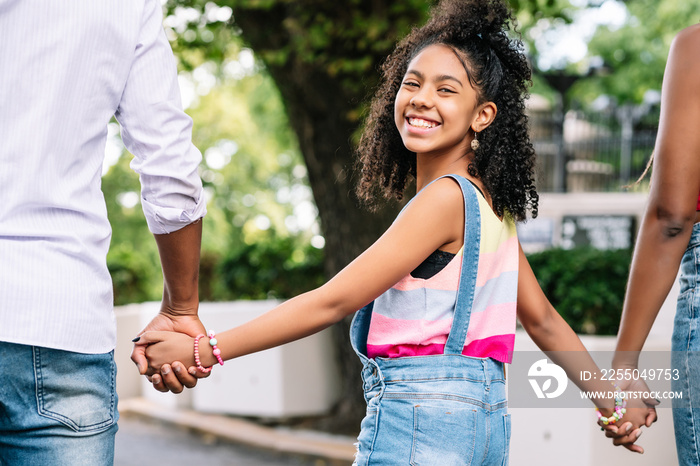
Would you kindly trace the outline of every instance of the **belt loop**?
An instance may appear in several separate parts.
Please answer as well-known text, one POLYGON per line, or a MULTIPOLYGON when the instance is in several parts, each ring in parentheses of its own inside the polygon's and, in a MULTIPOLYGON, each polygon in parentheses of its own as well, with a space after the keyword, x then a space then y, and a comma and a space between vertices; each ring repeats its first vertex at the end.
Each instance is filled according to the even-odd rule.
POLYGON ((368 389, 373 386, 377 385, 379 383, 383 383, 384 379, 383 375, 377 363, 374 359, 367 359, 364 366, 363 371, 365 375, 363 378, 363 382, 365 383, 365 388, 368 389))
POLYGON ((485 358, 481 360, 485 383, 485 390, 488 391, 490 390, 490 385, 491 377, 489 373, 488 362, 489 361, 485 358))

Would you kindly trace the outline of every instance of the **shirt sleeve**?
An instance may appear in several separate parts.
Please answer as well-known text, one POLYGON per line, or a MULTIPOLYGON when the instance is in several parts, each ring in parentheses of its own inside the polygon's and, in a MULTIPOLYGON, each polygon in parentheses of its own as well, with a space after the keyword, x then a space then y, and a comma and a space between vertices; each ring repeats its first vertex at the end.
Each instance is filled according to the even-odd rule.
POLYGON ((141 198, 142 206, 150 231, 156 235, 173 232, 206 215, 206 205, 198 169, 202 157, 200 151, 191 143, 192 121, 182 108, 175 59, 162 25, 162 9, 160 0, 145 0, 140 33, 135 47, 133 60, 120 103, 115 115, 121 126, 122 138, 126 147, 134 156, 131 166, 139 175, 141 184, 141 198))

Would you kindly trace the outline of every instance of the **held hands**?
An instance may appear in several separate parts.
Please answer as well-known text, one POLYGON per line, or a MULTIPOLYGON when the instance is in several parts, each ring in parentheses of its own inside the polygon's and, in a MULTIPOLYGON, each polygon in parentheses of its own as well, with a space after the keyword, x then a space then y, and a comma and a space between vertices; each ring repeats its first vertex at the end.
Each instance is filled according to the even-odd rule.
POLYGON ((197 372, 193 349, 194 345, 194 338, 186 334, 166 331, 146 331, 134 345, 138 347, 143 347, 144 351, 149 367, 158 372, 172 361, 179 361, 189 367, 188 373, 194 376, 197 372))
POLYGON ((131 356, 132 361, 136 364, 141 374, 146 375, 153 384, 155 389, 162 392, 172 391, 174 393, 181 393, 184 387, 191 388, 195 387, 198 379, 209 375, 196 370, 194 366, 194 360, 192 352, 185 359, 172 358, 167 361, 160 361, 156 368, 147 358, 147 344, 142 341, 145 332, 166 332, 187 337, 191 340, 198 334, 205 333, 204 326, 196 315, 175 315, 161 311, 143 330, 135 340, 135 344, 131 356))
POLYGON ((622 419, 615 424, 604 425, 600 420, 598 423, 604 431, 606 437, 611 438, 615 446, 623 446, 629 450, 640 454, 644 453, 644 449, 635 443, 642 434, 641 427, 650 427, 653 422, 656 422, 657 416, 655 406, 659 404, 659 401, 649 397, 650 390, 646 383, 641 379, 635 380, 624 380, 617 383, 621 390, 626 393, 626 411, 622 419))

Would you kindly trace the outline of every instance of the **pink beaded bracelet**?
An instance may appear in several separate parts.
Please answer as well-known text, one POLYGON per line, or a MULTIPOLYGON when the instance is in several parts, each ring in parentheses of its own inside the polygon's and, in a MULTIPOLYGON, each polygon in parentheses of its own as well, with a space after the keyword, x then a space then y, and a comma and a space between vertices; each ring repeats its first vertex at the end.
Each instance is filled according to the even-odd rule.
POLYGON ((213 350, 213 354, 216 358, 219 364, 223 366, 224 362, 221 356, 221 350, 217 347, 218 342, 216 338, 215 337, 215 332, 211 330, 209 332, 209 344, 212 346, 213 350))
MULTIPOLYGON (((598 408, 596 408, 596 413, 599 421, 605 425, 614 424, 620 421, 623 417, 626 412, 626 401, 623 397, 622 393, 620 389, 617 385, 613 383, 615 389, 614 404, 614 411, 610 417, 604 417, 598 408)), ((601 425, 601 430, 605 430, 604 429, 601 425)))
POLYGON ((207 373, 211 371, 213 366, 211 367, 202 367, 199 352, 199 340, 205 336, 204 334, 200 334, 195 337, 194 344, 194 357, 196 365, 198 370, 204 373, 207 373))

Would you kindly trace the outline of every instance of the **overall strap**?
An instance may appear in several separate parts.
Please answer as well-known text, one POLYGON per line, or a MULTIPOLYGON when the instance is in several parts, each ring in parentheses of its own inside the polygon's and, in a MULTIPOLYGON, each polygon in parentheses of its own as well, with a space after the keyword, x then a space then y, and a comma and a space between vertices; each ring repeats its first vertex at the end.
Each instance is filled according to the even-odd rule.
POLYGON ((459 183, 464 197, 465 219, 463 254, 460 277, 452 326, 444 350, 444 354, 462 354, 471 315, 475 291, 480 249, 481 221, 476 189, 469 181, 459 175, 447 175, 459 183))

